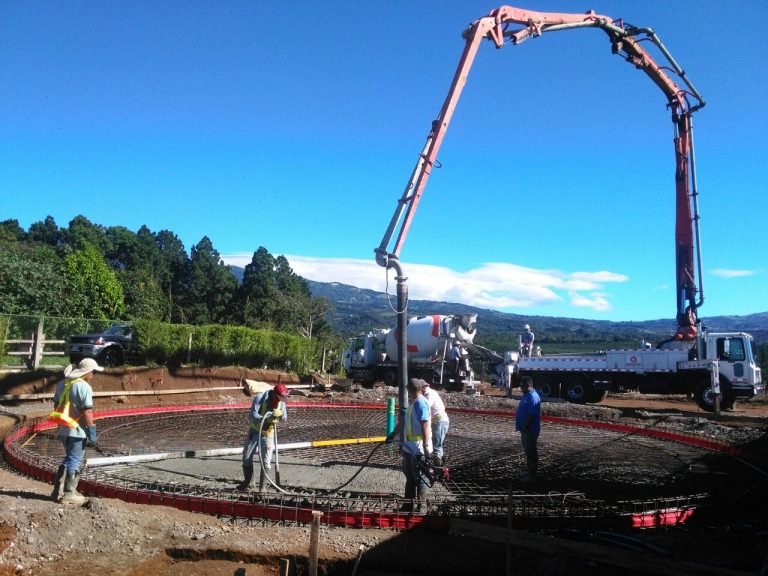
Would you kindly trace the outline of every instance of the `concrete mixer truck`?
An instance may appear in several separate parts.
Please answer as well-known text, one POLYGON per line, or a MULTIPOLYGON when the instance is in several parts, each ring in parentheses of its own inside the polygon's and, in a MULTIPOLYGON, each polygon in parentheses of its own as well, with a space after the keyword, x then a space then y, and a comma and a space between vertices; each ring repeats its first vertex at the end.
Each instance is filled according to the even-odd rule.
MULTIPOLYGON (((459 315, 433 315, 413 317, 407 321, 408 372, 410 377, 422 378, 436 385, 441 385, 450 390, 461 390, 473 376, 469 365, 467 347, 471 345, 476 333, 476 314, 459 315), (462 353, 457 371, 449 360, 450 352, 456 342, 460 344, 462 353)), ((348 377, 370 387, 380 381, 391 387, 397 385, 398 349, 395 328, 375 330, 349 339, 347 346, 342 353, 342 364, 348 377)))

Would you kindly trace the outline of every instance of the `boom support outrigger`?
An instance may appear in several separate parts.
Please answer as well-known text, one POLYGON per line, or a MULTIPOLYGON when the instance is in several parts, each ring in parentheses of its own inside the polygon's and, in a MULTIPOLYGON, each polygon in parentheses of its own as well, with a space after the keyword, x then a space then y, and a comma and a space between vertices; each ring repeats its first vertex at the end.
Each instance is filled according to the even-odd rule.
POLYGON ((674 338, 680 340, 694 340, 697 331, 698 309, 703 303, 698 204, 694 156, 692 114, 706 103, 652 29, 626 25, 621 21, 590 11, 584 14, 552 13, 537 12, 508 6, 503 6, 474 22, 464 31, 465 47, 448 93, 437 119, 433 121, 424 146, 380 244, 375 250, 377 264, 396 270, 398 285, 398 329, 401 335, 400 402, 402 415, 405 409, 405 381, 407 377, 406 354, 407 288, 399 257, 427 181, 437 161, 438 153, 482 40, 490 39, 498 49, 508 44, 515 45, 548 32, 581 28, 599 28, 608 35, 613 52, 647 74, 666 96, 674 127, 676 214, 675 234, 677 319, 678 328, 674 338), (640 43, 647 40, 656 46, 666 61, 665 67, 658 65, 640 43), (686 87, 682 88, 669 77, 668 72, 675 74, 686 87), (394 237, 394 246, 390 249, 394 237))

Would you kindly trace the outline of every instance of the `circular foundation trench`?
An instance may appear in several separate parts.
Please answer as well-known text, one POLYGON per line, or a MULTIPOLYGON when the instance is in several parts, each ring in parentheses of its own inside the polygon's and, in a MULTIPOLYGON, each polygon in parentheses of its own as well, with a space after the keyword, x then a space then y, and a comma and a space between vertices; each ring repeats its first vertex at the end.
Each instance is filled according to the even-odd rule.
MULTIPOLYGON (((733 456, 736 448, 695 436, 673 435, 662 430, 544 416, 539 445, 539 478, 532 484, 518 480, 526 468, 518 434, 514 430, 514 412, 449 409, 451 422, 445 445, 449 475, 430 489, 426 514, 405 512, 404 485, 397 445, 386 443, 386 405, 376 404, 290 404, 288 421, 278 426, 278 452, 269 477, 274 484, 264 494, 239 491, 236 487, 242 480, 241 447, 248 430, 247 405, 201 405, 99 412, 99 447, 87 449, 88 462, 82 474, 79 490, 88 495, 119 498, 131 502, 167 505, 247 522, 310 523, 313 511, 322 511, 322 522, 330 525, 405 529, 415 526, 444 528, 449 518, 484 519, 528 528, 562 524, 628 528, 679 524, 728 493, 739 493, 755 483, 758 473, 733 456)), ((62 456, 55 429, 43 418, 18 425, 5 439, 5 457, 14 468, 50 482, 62 456)))

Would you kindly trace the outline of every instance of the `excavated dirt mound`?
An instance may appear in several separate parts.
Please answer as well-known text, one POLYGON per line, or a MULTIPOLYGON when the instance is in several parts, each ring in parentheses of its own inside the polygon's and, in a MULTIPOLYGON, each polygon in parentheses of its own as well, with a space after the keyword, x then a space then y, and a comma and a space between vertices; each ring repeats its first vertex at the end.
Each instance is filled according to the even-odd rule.
MULTIPOLYGON (((0 468, 0 574, 66 575, 71 574, 140 575, 277 575, 280 559, 290 559, 299 574, 307 574, 310 527, 251 526, 169 508, 138 505, 94 497, 84 506, 66 506, 49 501, 50 486, 4 468, 0 468)), ((747 495, 726 525, 705 521, 680 528, 618 534, 578 533, 584 547, 581 554, 553 539, 551 546, 520 543, 508 553, 504 545, 479 539, 413 530, 400 533, 386 530, 321 527, 319 542, 319 572, 323 574, 504 574, 508 557, 516 573, 563 575, 654 574, 739 574, 759 572, 768 556, 768 526, 765 499, 747 495), (590 546, 600 544, 602 560, 598 561, 590 546)), ((211 402, 247 402, 240 389, 243 379, 307 386, 293 391, 303 400, 383 402, 393 392, 384 388, 367 389, 316 379, 324 385, 309 387, 311 383, 282 373, 236 368, 188 368, 177 370, 147 368, 109 371, 95 376, 96 411, 116 408, 211 402)), ((599 406, 579 406, 561 403, 546 403, 543 413, 578 418, 634 423, 661 418, 669 429, 697 433, 725 441, 748 444, 755 458, 766 456, 761 469, 768 469, 767 449, 768 405, 764 401, 743 403, 718 418, 698 410, 694 402, 683 397, 612 396, 599 406)), ((45 413, 50 409, 49 395, 61 374, 57 371, 0 375, 0 427, 5 429, 24 418, 45 413)), ((478 395, 444 394, 447 406, 459 406, 512 410, 517 402, 496 389, 480 386, 478 395)), ((751 493, 765 493, 765 481, 751 493)))

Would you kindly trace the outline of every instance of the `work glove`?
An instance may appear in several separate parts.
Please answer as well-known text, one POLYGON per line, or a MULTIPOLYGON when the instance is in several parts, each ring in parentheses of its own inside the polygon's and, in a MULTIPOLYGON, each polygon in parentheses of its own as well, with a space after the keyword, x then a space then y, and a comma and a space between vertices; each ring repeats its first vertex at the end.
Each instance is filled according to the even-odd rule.
POLYGON ((279 408, 277 408, 273 410, 272 414, 274 419, 276 419, 280 418, 283 414, 282 410, 279 408))
POLYGON ((95 423, 94 425, 85 427, 84 429, 86 436, 87 443, 94 445, 97 443, 97 429, 95 423))

